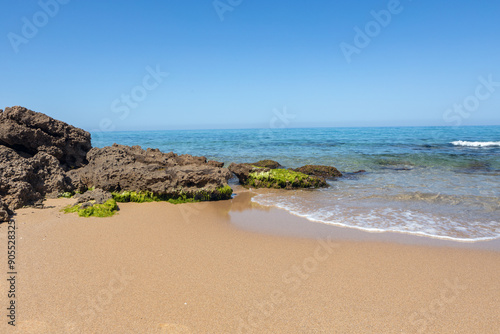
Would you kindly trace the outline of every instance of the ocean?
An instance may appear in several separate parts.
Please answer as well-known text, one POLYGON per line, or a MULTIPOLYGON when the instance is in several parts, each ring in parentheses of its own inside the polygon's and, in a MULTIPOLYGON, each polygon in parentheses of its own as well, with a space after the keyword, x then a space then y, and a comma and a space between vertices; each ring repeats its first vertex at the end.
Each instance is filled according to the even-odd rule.
POLYGON ((275 206, 312 221, 375 232, 391 231, 459 241, 480 241, 500 238, 500 126, 475 126, 467 127, 290 128, 273 129, 154 131, 106 132, 92 134, 92 146, 101 147, 115 143, 157 148, 164 152, 205 156, 209 159, 226 162, 226 166, 233 162, 253 162, 264 159, 276 160, 285 167, 295 168, 308 164, 331 165, 340 170, 345 177, 328 181, 330 187, 324 189, 288 191, 278 190, 259 194, 252 199, 262 205, 275 206))

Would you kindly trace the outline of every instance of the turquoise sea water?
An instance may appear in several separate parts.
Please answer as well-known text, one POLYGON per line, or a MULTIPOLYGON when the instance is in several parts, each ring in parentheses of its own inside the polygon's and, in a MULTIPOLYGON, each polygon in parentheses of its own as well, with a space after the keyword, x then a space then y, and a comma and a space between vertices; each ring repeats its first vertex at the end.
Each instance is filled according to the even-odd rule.
POLYGON ((232 162, 251 162, 263 159, 274 159, 286 167, 297 167, 307 164, 322 164, 335 166, 346 175, 341 179, 329 181, 330 187, 322 190, 276 191, 256 196, 254 200, 260 204, 276 206, 314 221, 372 231, 394 231, 456 240, 471 241, 500 238, 500 126, 472 127, 406 127, 360 128, 265 129, 119 132, 93 133, 93 146, 102 147, 115 143, 157 148, 165 152, 174 152, 180 154, 202 155, 228 164, 232 162), (359 169, 367 172, 354 174, 359 169))

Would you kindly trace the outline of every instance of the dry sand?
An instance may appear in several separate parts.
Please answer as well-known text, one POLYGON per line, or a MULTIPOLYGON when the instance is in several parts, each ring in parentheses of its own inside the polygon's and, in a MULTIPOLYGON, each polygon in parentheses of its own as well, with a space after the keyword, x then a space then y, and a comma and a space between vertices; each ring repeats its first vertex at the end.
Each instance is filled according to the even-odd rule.
POLYGON ((314 224, 276 209, 266 209, 250 204, 248 194, 242 192, 234 200, 221 202, 174 205, 167 203, 121 204, 119 214, 110 218, 81 218, 58 211, 71 200, 48 200, 52 208, 19 210, 17 217, 17 325, 14 331, 7 323, 7 296, 6 273, 7 225, 0 225, 1 262, 2 266, 1 305, 4 314, 0 326, 0 333, 403 333, 500 333, 500 252, 447 243, 427 244, 400 236, 375 235, 314 224), (266 226, 270 227, 268 233, 258 232, 266 226), (307 238, 298 237, 302 231, 307 238))

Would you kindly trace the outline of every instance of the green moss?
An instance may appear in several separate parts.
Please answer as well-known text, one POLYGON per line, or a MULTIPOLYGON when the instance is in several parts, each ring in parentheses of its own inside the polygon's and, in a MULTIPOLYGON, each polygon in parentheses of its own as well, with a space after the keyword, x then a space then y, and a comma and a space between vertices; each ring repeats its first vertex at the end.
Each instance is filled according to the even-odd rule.
POLYGON ((254 172, 249 174, 247 181, 247 185, 259 188, 316 188, 326 186, 326 182, 320 178, 302 173, 284 169, 273 169, 267 172, 254 172))
POLYGON ((65 207, 62 211, 66 213, 71 213, 78 212, 78 211, 80 208, 80 204, 73 206, 69 205, 65 207))
POLYGON ((86 208, 84 209, 80 209, 78 212, 79 216, 84 217, 109 217, 114 215, 118 209, 118 207, 116 201, 112 199, 111 199, 102 204, 96 204, 91 207, 86 208))
POLYGON ((222 200, 231 198, 232 190, 229 185, 217 188, 215 191, 210 191, 205 189, 201 189, 191 194, 186 194, 181 189, 178 193, 170 195, 166 194, 161 195, 157 195, 152 192, 142 192, 124 191, 120 193, 112 193, 113 198, 118 202, 134 202, 139 203, 150 202, 167 201, 173 204, 190 203, 204 201, 222 200))
POLYGON ((230 199, 233 192, 232 188, 228 185, 226 185, 223 187, 217 188, 217 190, 220 195, 220 199, 230 199))
POLYGON ((200 200, 196 200, 192 198, 188 198, 185 196, 181 196, 176 199, 172 198, 167 200, 168 202, 172 204, 176 204, 191 203, 200 202, 200 200))
POLYGON ((177 196, 156 195, 152 192, 145 191, 145 192, 124 191, 120 193, 112 193, 113 198, 118 202, 133 202, 138 203, 151 202, 168 201, 175 204, 187 202, 191 202, 189 198, 181 191, 177 196))
POLYGON ((132 202, 139 203, 150 202, 167 201, 171 203, 176 204, 188 202, 192 202, 195 200, 187 197, 182 191, 176 196, 156 195, 152 192, 140 192, 128 191, 124 191, 120 193, 112 193, 113 198, 118 202, 132 202))
POLYGON ((110 199, 103 204, 95 204, 91 207, 86 208, 81 210, 81 204, 73 206, 68 206, 62 210, 66 213, 72 213, 77 212, 80 217, 108 217, 112 216, 117 212, 118 208, 116 201, 114 199, 110 199))
POLYGON ((123 191, 122 193, 118 193, 114 192, 112 194, 113 198, 118 202, 132 202, 141 203, 148 202, 159 201, 162 199, 155 195, 151 192, 141 192, 123 191))
POLYGON ((59 198, 70 198, 75 194, 72 192, 63 192, 65 193, 60 193, 59 196, 59 198))

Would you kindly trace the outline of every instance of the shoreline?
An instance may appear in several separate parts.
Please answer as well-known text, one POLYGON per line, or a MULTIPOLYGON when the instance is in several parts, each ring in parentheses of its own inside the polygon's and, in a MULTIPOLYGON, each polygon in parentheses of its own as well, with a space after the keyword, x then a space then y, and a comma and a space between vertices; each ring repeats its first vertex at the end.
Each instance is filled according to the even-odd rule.
MULTIPOLYGON (((453 240, 442 237, 435 237, 428 235, 418 235, 410 233, 391 231, 382 231, 380 232, 368 231, 361 228, 348 226, 341 226, 308 219, 278 207, 261 205, 255 202, 251 202, 254 204, 249 204, 244 211, 233 212, 232 217, 233 224, 245 230, 280 236, 286 236, 301 237, 313 239, 324 237, 329 237, 340 240, 384 242, 439 247, 466 248, 496 251, 500 252, 500 238, 489 240, 478 240, 470 241, 453 239, 453 240), (267 212, 271 212, 273 219, 262 221, 267 212)), ((236 197, 241 196, 235 200, 243 202, 250 201, 252 197, 258 194, 250 191, 238 185, 235 189, 236 197)), ((265 189, 258 189, 259 192, 268 191, 265 189)))
MULTIPOLYGON (((500 253, 491 251, 459 247, 436 247, 428 245, 356 239, 345 229, 333 227, 336 232, 320 239, 247 230, 260 222, 275 226, 288 221, 290 234, 296 233, 297 217, 282 210, 256 207, 239 190, 239 195, 228 201, 192 203, 176 205, 164 202, 121 204, 119 214, 108 218, 81 218, 74 214, 64 214, 58 210, 72 201, 67 199, 48 200, 46 209, 21 208, 15 218, 18 226, 19 298, 17 333, 82 333, 86 332, 139 333, 323 333, 398 333, 437 332, 497 333, 500 320, 500 291, 497 283, 500 270, 500 253)), ((323 229, 310 222, 303 229, 316 233, 323 229)), ((6 244, 6 224, 0 226, 1 243, 6 244)))

